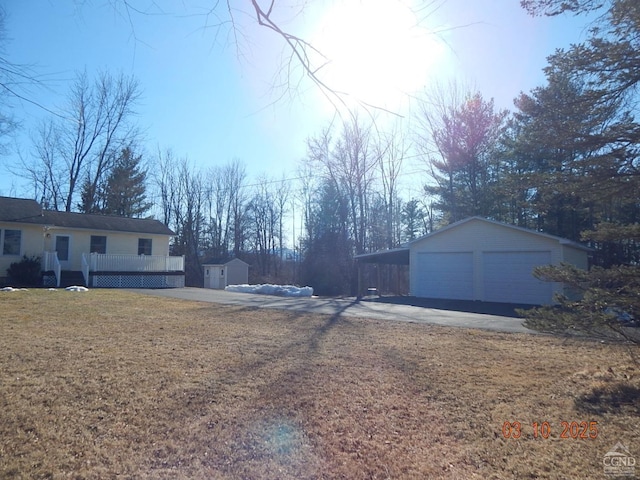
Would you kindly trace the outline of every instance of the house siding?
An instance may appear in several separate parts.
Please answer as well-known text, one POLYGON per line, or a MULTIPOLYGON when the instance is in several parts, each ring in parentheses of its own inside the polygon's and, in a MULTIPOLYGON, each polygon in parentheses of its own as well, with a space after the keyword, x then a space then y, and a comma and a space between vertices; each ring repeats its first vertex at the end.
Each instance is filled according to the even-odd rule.
POLYGON ((6 229, 17 230, 21 230, 21 246, 19 255, 3 255, 0 249, 0 278, 5 278, 7 275, 7 270, 12 263, 21 261, 23 255, 30 257, 36 256, 40 257, 42 256, 44 241, 44 234, 43 227, 39 225, 32 225, 9 222, 0 222, 0 229, 4 231, 6 229))
MULTIPOLYGON (((90 230, 71 229, 63 228, 55 228, 55 235, 67 235, 71 236, 69 269, 79 271, 82 267, 82 253, 90 254, 91 235, 99 235, 107 237, 106 246, 106 254, 127 254, 138 255, 138 238, 152 238, 152 255, 169 255, 169 237, 165 235, 157 235, 142 233, 130 233, 90 230)), ((55 249, 54 236, 53 234, 45 246, 48 250, 52 251, 55 249)))

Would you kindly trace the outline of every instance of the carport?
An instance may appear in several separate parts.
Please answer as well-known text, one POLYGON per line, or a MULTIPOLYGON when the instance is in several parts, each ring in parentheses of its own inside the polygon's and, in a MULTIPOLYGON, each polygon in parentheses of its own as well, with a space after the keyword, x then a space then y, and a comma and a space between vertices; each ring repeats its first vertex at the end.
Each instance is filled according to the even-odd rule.
MULTIPOLYGON (((370 288, 374 288, 379 289, 377 293, 381 293, 380 289, 383 284, 384 266, 390 267, 395 266, 395 293, 399 293, 401 282, 401 276, 405 270, 407 275, 410 263, 410 250, 408 246, 388 250, 358 255, 355 258, 357 262, 358 278, 358 297, 365 295, 370 288), (367 275, 364 270, 366 265, 371 265, 375 265, 375 272, 372 276, 371 272, 367 275)), ((391 272, 391 268, 386 268, 387 272, 389 276, 394 276, 391 272)))

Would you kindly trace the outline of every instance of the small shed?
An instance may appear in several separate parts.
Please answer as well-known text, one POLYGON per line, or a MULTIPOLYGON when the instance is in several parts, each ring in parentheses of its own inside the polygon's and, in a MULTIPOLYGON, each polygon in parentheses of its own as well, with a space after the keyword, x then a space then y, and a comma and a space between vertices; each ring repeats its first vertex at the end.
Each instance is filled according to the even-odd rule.
POLYGON ((235 258, 225 262, 216 262, 208 263, 203 265, 204 271, 204 288, 219 289, 223 289, 229 285, 248 284, 248 274, 249 264, 239 259, 235 258))

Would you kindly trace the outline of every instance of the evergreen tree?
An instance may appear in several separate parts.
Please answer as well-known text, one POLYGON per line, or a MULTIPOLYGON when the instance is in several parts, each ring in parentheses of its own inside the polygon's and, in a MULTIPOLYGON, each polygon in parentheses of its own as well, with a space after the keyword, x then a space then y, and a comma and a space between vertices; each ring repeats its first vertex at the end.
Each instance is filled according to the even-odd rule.
POLYGON ((140 217, 150 209, 152 204, 146 200, 146 179, 147 173, 142 164, 142 159, 141 155, 136 156, 130 148, 124 148, 107 178, 105 191, 103 192, 104 206, 102 213, 127 217, 140 217))
POLYGON ((518 217, 519 224, 577 241, 580 240, 580 232, 593 226, 602 198, 601 192, 597 191, 602 184, 592 185, 592 178, 602 166, 602 146, 592 140, 603 134, 617 114, 616 105, 593 105, 589 100, 590 92, 566 75, 549 73, 547 85, 533 90, 531 94, 521 94, 514 102, 518 110, 514 114, 510 127, 514 135, 505 141, 511 161, 505 163, 503 189, 515 189, 506 194, 507 198, 520 197, 518 217))
POLYGON ((83 182, 81 188, 80 203, 78 204, 78 208, 81 213, 94 214, 99 214, 103 213, 104 207, 104 194, 100 184, 93 183, 88 175, 83 182))
POLYGON ((466 96, 461 102, 454 98, 451 104, 445 104, 442 98, 439 105, 424 110, 423 115, 424 136, 429 138, 424 143, 431 175, 435 183, 425 186, 425 192, 437 199, 436 207, 443 213, 447 221, 454 222, 473 215, 494 216, 497 203, 493 195, 497 178, 497 166, 495 162, 494 148, 502 130, 507 112, 496 112, 493 100, 485 101, 479 93, 466 96))
POLYGON ((404 235, 407 241, 411 241, 416 239, 422 234, 426 233, 425 223, 424 219, 425 215, 417 199, 412 199, 404 204, 401 214, 404 225, 404 235))
POLYGON ((564 266, 538 268, 537 275, 546 280, 563 282, 581 293, 579 300, 559 298, 560 308, 546 308, 525 312, 530 326, 555 331, 574 329, 602 332, 602 327, 609 327, 640 344, 640 337, 635 330, 624 327, 640 320, 640 273, 640 196, 640 125, 635 120, 638 110, 637 88, 640 83, 640 4, 635 0, 622 0, 566 2, 562 0, 523 0, 521 4, 533 14, 553 15, 567 11, 578 13, 601 9, 606 10, 591 30, 587 41, 556 52, 550 59, 546 72, 549 80, 568 79, 568 84, 581 87, 573 102, 542 102, 539 107, 562 121, 539 129, 540 140, 553 147, 567 146, 569 155, 559 172, 548 173, 539 177, 540 182, 548 181, 561 197, 569 195, 578 202, 569 209, 593 226, 582 233, 582 239, 589 240, 596 249, 595 262, 601 265, 586 272, 564 266))

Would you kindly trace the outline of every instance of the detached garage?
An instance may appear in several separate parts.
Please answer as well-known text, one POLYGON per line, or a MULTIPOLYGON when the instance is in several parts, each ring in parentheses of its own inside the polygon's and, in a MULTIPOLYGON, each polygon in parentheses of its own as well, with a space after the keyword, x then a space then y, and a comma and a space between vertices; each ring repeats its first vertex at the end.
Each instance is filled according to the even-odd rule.
POLYGON ((409 274, 410 294, 417 297, 538 305, 551 304, 555 293, 563 291, 561 284, 540 281, 533 276, 533 269, 538 266, 562 263, 568 263, 587 270, 589 248, 566 239, 478 217, 471 217, 450 225, 412 242, 404 248, 391 251, 360 255, 355 258, 364 263, 409 263, 409 274))
POLYGON ((566 262, 584 269, 588 268, 588 248, 572 241, 546 234, 478 217, 472 217, 455 223, 414 241, 409 245, 410 257, 410 276, 411 294, 418 297, 439 298, 527 304, 552 304, 554 293, 562 290, 562 285, 540 281, 532 275, 533 269, 538 266, 566 262))

